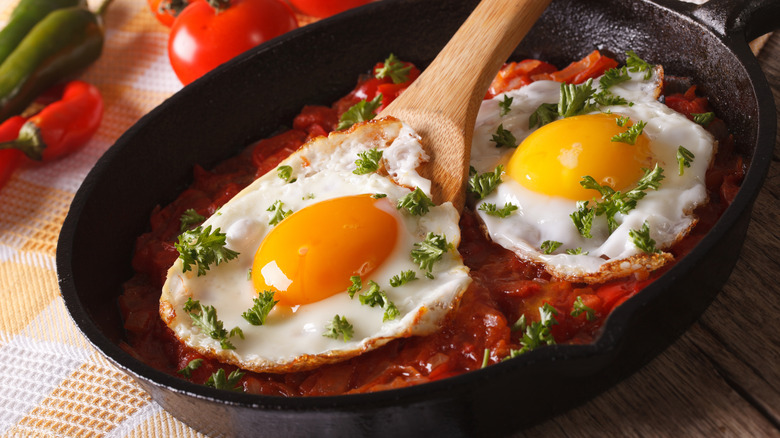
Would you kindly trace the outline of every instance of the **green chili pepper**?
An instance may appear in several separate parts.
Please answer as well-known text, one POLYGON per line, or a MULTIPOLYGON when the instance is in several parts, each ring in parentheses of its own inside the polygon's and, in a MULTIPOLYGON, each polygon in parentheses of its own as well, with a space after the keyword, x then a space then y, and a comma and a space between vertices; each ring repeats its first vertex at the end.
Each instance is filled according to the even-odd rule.
POLYGON ((51 12, 57 9, 76 6, 83 6, 86 4, 84 0, 21 0, 19 4, 13 10, 5 27, 0 32, 0 65, 8 57, 33 27, 51 12))
POLYGON ((104 38, 101 15, 108 3, 106 1, 96 13, 82 7, 74 7, 59 9, 50 13, 30 30, 17 47, 0 66, 0 121, 20 113, 44 91, 53 85, 75 75, 95 61, 101 54, 104 38))

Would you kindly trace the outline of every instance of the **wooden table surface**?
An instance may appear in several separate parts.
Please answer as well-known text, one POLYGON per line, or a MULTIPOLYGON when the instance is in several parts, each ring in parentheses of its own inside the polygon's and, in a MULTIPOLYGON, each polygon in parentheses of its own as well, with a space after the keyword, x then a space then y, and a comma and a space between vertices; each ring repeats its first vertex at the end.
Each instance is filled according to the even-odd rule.
MULTIPOLYGON (((752 219, 740 258, 729 280, 713 303, 698 321, 679 339, 660 355, 633 375, 585 404, 521 433, 517 437, 657 437, 780 437, 780 201, 780 138, 779 134, 767 179, 754 207, 752 219)), ((780 31, 768 39, 759 56, 760 63, 773 91, 775 102, 780 108, 780 31)))

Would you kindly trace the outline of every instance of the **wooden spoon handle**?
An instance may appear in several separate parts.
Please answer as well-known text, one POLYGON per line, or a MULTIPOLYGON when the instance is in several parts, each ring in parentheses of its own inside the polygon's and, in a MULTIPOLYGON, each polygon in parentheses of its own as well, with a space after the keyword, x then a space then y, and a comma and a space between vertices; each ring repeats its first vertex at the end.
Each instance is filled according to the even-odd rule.
POLYGON ((551 0, 483 0, 476 8, 440 53, 415 82, 384 110, 381 115, 392 115, 410 124, 423 138, 423 144, 431 157, 432 169, 427 172, 433 181, 433 194, 435 202, 453 201, 459 209, 463 204, 465 184, 468 177, 468 168, 472 133, 480 103, 489 85, 502 65, 549 4, 551 0), (440 140, 450 138, 454 135, 460 136, 460 143, 440 140))

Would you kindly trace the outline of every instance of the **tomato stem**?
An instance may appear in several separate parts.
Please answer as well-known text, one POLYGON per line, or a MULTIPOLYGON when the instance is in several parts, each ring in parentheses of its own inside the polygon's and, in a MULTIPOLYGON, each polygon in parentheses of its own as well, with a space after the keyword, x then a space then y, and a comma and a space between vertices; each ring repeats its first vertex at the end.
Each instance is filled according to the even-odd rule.
POLYGON ((225 10, 229 8, 230 6, 231 1, 229 0, 206 0, 209 5, 218 13, 225 10))

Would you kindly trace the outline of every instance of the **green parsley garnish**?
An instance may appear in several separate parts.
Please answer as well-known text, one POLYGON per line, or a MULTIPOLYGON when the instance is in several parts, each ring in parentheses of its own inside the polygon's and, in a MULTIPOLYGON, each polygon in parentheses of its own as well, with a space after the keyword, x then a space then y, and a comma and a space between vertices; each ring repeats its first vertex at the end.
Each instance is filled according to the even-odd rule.
POLYGON ((242 317, 251 324, 256 326, 263 325, 267 316, 272 309, 279 301, 274 299, 274 291, 270 290, 265 290, 263 293, 258 295, 258 297, 253 299, 253 306, 248 310, 242 314, 242 317))
POLYGON ((374 199, 379 199, 387 197, 387 194, 377 193, 370 196, 374 199))
POLYGON ((357 175, 361 175, 376 172, 379 167, 379 163, 384 152, 375 148, 358 153, 358 157, 355 162, 357 168, 352 172, 357 175))
POLYGON ((513 330, 519 330, 523 331, 523 335, 520 341, 522 348, 518 350, 510 349, 510 354, 507 358, 512 358, 532 350, 542 345, 554 345, 556 342, 550 331, 552 326, 558 324, 555 318, 558 313, 554 307, 547 303, 538 309, 540 313, 540 320, 527 324, 525 316, 523 314, 513 326, 513 330))
POLYGON ((536 127, 540 127, 556 120, 558 116, 558 105, 551 103, 543 103, 533 112, 529 118, 529 129, 536 127))
POLYGON ((695 157, 693 153, 684 147, 680 145, 677 152, 676 156, 679 166, 678 173, 681 177, 684 173, 684 167, 690 167, 692 162, 695 157))
POLYGON ((490 355, 490 350, 489 348, 485 348, 483 355, 483 359, 482 363, 481 368, 485 368, 489 363, 490 355))
POLYGON ((495 133, 491 136, 491 141, 495 143, 497 147, 504 147, 517 148, 518 143, 514 135, 510 131, 505 129, 501 123, 497 129, 495 133))
POLYGON ((594 200, 594 206, 591 207, 589 201, 577 201, 577 210, 570 215, 575 225, 582 236, 588 238, 592 237, 590 232, 594 216, 605 216, 611 233, 618 227, 615 217, 617 213, 625 214, 634 209, 638 201, 645 197, 646 191, 650 189, 657 190, 660 186, 660 182, 664 179, 663 170, 657 163, 652 170, 643 169, 644 175, 638 182, 636 187, 624 193, 613 189, 607 185, 602 186, 590 176, 585 176, 580 183, 583 188, 597 190, 602 196, 601 200, 594 200))
POLYGON ((292 210, 284 210, 283 208, 284 204, 281 200, 277 200, 265 211, 272 212, 271 218, 268 225, 276 225, 280 222, 287 217, 292 214, 292 210))
POLYGON ((431 232, 429 232, 423 241, 414 244, 415 248, 411 252, 412 260, 419 265, 420 269, 427 271, 427 276, 430 276, 434 263, 442 258, 444 254, 452 248, 452 244, 447 242, 446 237, 442 235, 437 235, 431 232))
POLYGON ((497 208, 496 204, 490 203, 483 203, 479 205, 478 210, 483 211, 487 214, 492 216, 496 216, 501 218, 505 218, 509 216, 514 211, 518 210, 517 206, 511 203, 505 203, 504 207, 500 209, 497 208))
POLYGON ((577 201, 577 210, 570 215, 571 218, 575 226, 581 235, 586 238, 592 238, 591 230, 592 228, 592 223, 596 213, 596 209, 589 206, 589 201, 577 201))
POLYGON ((581 296, 577 296, 576 300, 573 304, 573 309, 570 316, 577 317, 585 312, 586 318, 589 321, 594 321, 596 318, 594 309, 591 308, 584 304, 581 296))
POLYGON ((245 373, 240 371, 237 369, 230 373, 230 375, 226 377, 224 369, 219 369, 217 372, 213 373, 205 383, 205 385, 219 389, 237 391, 243 391, 243 388, 238 383, 245 373))
POLYGON ((628 130, 620 134, 615 135, 611 139, 612 142, 621 142, 633 145, 635 144, 637 139, 642 132, 644 127, 646 126, 646 122, 640 121, 628 128, 628 130))
POLYGON ((623 82, 629 81, 630 77, 625 66, 618 68, 614 68, 607 70, 604 74, 599 80, 600 87, 602 90, 606 90, 613 86, 623 82))
POLYGON ((644 252, 650 254, 656 253, 660 253, 661 251, 655 247, 656 241, 650 237, 650 232, 649 227, 647 222, 645 221, 641 229, 639 230, 629 230, 629 235, 632 239, 635 246, 640 249, 644 252))
POLYGON ((184 368, 177 371, 177 373, 187 378, 191 378, 192 371, 197 370, 201 365, 204 359, 197 358, 199 359, 194 359, 189 362, 184 368))
POLYGON ((184 232, 178 236, 178 241, 174 245, 179 253, 179 257, 182 261, 182 272, 190 271, 193 265, 197 266, 197 276, 205 275, 211 264, 217 265, 235 258, 240 254, 225 247, 226 243, 226 234, 220 232, 220 228, 216 228, 212 233, 211 224, 204 229, 201 225, 193 230, 184 232))
POLYGON ((473 173, 469 179, 469 191, 477 196, 478 199, 483 199, 487 196, 502 182, 501 177, 503 170, 503 165, 498 165, 494 171, 481 174, 473 173))
POLYGON ((215 306, 201 305, 198 300, 193 301, 191 297, 184 305, 185 312, 191 317, 193 324, 199 327, 206 334, 213 339, 220 341, 220 344, 223 349, 236 349, 228 339, 237 334, 243 338, 243 334, 238 330, 234 329, 230 332, 224 329, 223 322, 218 319, 215 306))
POLYGON ((595 106, 591 99, 595 91, 592 86, 592 79, 588 79, 585 83, 578 85, 562 83, 560 87, 560 96, 558 106, 558 115, 563 118, 584 114, 594 110, 595 106))
POLYGON ((390 280, 390 285, 393 287, 398 287, 403 285, 413 280, 417 279, 415 271, 411 270, 407 270, 400 273, 394 276, 390 280))
POLYGON ((600 106, 606 106, 627 105, 631 106, 634 104, 629 102, 621 96, 614 95, 607 90, 602 90, 592 96, 596 104, 600 106))
POLYGON ((193 225, 203 222, 207 218, 197 213, 193 208, 189 208, 183 213, 180 218, 180 232, 183 232, 190 228, 193 225))
POLYGON ((392 301, 389 300, 385 292, 381 290, 379 286, 376 282, 369 280, 368 284, 369 286, 368 290, 359 296, 360 303, 372 307, 379 306, 384 309, 383 321, 395 319, 400 313, 399 311, 392 301))
POLYGON ((399 84, 405 82, 409 79, 409 73, 411 69, 411 65, 405 66, 392 52, 385 60, 382 67, 375 71, 375 78, 382 79, 389 76, 394 84, 399 84))
POLYGON ((332 321, 327 324, 323 336, 335 339, 342 337, 344 342, 349 341, 353 335, 353 326, 347 321, 346 317, 340 317, 337 313, 334 317, 332 321))
POLYGON ((627 58, 626 63, 628 70, 632 72, 645 72, 644 79, 646 80, 652 77, 653 66, 642 59, 634 52, 634 51, 630 50, 626 52, 627 58))
POLYGON ((294 183, 297 179, 292 177, 292 172, 293 170, 291 166, 288 165, 278 166, 277 173, 278 177, 283 180, 289 183, 294 183))
POLYGON ((562 242, 550 240, 546 240, 541 244, 540 248, 543 252, 543 253, 548 255, 551 254, 558 248, 562 245, 562 242))
POLYGON ((406 209, 411 214, 415 216, 422 216, 428 212, 430 207, 435 206, 432 200, 417 186, 415 190, 409 193, 399 200, 397 204, 397 209, 406 209))
POLYGON ((573 255, 588 255, 589 252, 587 251, 583 251, 581 247, 579 247, 575 249, 571 249, 571 248, 566 250, 566 254, 573 255))
POLYGON ((705 113, 691 113, 694 122, 706 128, 713 121, 715 117, 714 112, 707 112, 705 113))
POLYGON ((362 288, 362 282, 361 277, 356 275, 357 276, 351 276, 350 279, 352 283, 352 284, 347 290, 348 293, 351 299, 354 297, 355 293, 359 292, 362 288))
POLYGON ((618 117, 616 120, 616 124, 621 127, 625 127, 625 126, 630 120, 631 119, 627 116, 621 116, 623 117, 618 117))
POLYGON ((336 129, 341 130, 347 129, 356 123, 367 121, 373 119, 376 115, 376 110, 381 106, 382 98, 382 94, 378 94, 374 99, 370 101, 362 100, 351 107, 341 115, 339 122, 336 129))
POLYGON ((506 116, 511 110, 511 105, 513 101, 513 97, 510 97, 506 95, 504 95, 503 99, 499 104, 499 113, 501 117, 506 116))

